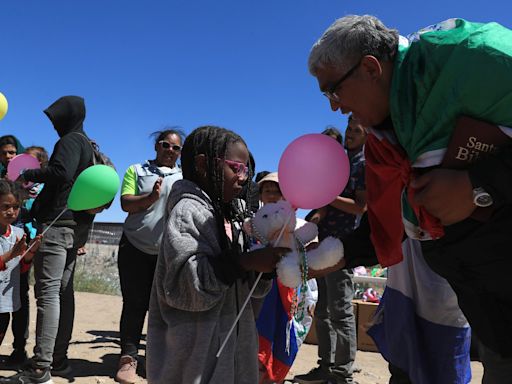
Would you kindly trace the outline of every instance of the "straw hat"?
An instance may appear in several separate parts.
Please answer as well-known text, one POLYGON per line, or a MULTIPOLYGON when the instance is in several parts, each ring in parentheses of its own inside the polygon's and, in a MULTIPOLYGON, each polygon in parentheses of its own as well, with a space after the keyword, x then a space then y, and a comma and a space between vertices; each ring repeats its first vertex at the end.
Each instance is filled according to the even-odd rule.
POLYGON ((266 182, 271 181, 276 183, 279 184, 278 175, 278 173, 277 172, 273 172, 271 173, 270 173, 265 176, 259 181, 258 182, 259 187, 261 188, 262 184, 266 182))

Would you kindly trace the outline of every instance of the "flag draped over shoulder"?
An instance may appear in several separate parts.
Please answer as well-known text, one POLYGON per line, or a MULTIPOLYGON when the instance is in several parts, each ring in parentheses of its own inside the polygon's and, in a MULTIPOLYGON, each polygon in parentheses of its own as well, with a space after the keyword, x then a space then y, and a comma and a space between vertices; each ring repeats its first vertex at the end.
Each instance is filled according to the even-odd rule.
POLYGON ((401 262, 403 258, 401 244, 404 237, 404 223, 414 222, 414 228, 408 225, 409 232, 413 232, 412 237, 426 239, 436 239, 444 235, 444 231, 441 223, 422 208, 408 203, 412 200, 415 190, 406 188, 412 176, 412 169, 409 161, 402 150, 397 145, 391 133, 385 135, 373 130, 368 136, 365 148, 366 168, 366 177, 368 212, 368 218, 372 230, 370 235, 380 264, 385 267, 401 262), (410 211, 404 211, 404 207, 410 207, 410 211))
POLYGON ((416 384, 468 384, 471 380, 470 357, 471 331, 465 318, 458 306, 456 295, 447 282, 428 267, 422 256, 420 242, 408 238, 403 244, 404 261, 388 268, 388 277, 386 289, 374 319, 374 324, 367 332, 373 338, 380 352, 387 361, 407 372, 411 381, 416 384))
POLYGON ((421 240, 437 239, 443 235, 443 227, 424 210, 411 204, 413 191, 407 188, 414 169, 436 166, 441 163, 455 126, 456 117, 464 115, 495 124, 512 127, 512 31, 496 23, 474 23, 459 19, 452 19, 428 27, 406 38, 400 37, 398 51, 394 64, 390 97, 391 126, 396 140, 369 135, 365 153, 367 169, 366 178, 369 219, 372 230, 372 239, 381 263, 388 266, 402 261, 401 243, 404 230, 410 238, 421 240), (397 210, 401 211, 401 222, 397 210))
POLYGON ((451 19, 432 26, 411 35, 407 39, 401 38, 393 72, 390 100, 390 110, 394 128, 398 141, 405 151, 413 166, 428 166, 440 164, 441 160, 454 128, 456 118, 462 114, 498 125, 512 126, 512 44, 512 31, 496 23, 485 24, 469 22, 462 19, 451 19))

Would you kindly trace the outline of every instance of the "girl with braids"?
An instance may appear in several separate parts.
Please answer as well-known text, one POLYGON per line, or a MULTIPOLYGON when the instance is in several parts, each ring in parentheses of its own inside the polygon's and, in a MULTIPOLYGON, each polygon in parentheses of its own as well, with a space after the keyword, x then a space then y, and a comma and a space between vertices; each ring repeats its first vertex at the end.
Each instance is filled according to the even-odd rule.
MULTIPOLYGON (((243 139, 232 131, 212 126, 196 128, 187 138, 182 149, 182 163, 183 179, 174 184, 167 203, 168 218, 158 258, 150 304, 148 330, 147 357, 147 377, 150 384, 184 383, 191 384, 215 383, 230 384, 256 383, 258 379, 257 336, 252 306, 247 306, 220 356, 216 355, 251 288, 257 272, 272 272, 279 258, 290 250, 283 248, 265 248, 250 252, 246 251, 244 235, 240 230, 243 217, 249 214, 246 205, 238 198, 245 183, 251 179, 252 170, 249 166, 249 152, 243 139)), ((252 297, 263 297, 271 287, 271 280, 261 279, 252 297)))

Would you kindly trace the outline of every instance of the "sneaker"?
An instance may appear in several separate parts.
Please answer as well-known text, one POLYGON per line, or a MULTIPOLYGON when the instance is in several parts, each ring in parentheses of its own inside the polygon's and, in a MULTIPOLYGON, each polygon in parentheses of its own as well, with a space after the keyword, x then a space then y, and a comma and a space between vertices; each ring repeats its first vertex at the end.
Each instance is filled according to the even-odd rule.
POLYGON ((0 383, 3 384, 53 384, 50 373, 50 369, 36 369, 30 368, 13 376, 5 378, 0 378, 0 383))
POLYGON ((58 361, 53 363, 51 369, 51 375, 53 376, 67 378, 72 377, 72 369, 67 359, 63 359, 65 360, 58 361))
POLYGON ((332 378, 327 369, 320 366, 313 369, 309 372, 305 374, 295 376, 293 379, 294 382, 301 384, 323 384, 328 382, 332 378))
POLYGON ((26 353, 24 349, 22 350, 18 349, 14 349, 12 353, 7 357, 3 363, 4 368, 17 368, 24 365, 27 362, 28 358, 26 353))
POLYGON ((115 379, 118 383, 125 384, 131 384, 135 383, 138 379, 137 372, 136 374, 137 368, 137 360, 131 356, 125 355, 120 358, 118 370, 115 379))

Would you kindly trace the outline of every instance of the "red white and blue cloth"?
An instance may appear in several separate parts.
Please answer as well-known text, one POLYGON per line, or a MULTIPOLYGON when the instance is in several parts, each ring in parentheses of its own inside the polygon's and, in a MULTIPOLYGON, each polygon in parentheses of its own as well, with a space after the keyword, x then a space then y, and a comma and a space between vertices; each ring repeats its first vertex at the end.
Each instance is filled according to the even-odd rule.
POLYGON ((299 349, 311 327, 312 321, 312 311, 317 301, 317 292, 316 283, 314 279, 296 289, 289 288, 281 284, 276 277, 273 282, 272 290, 266 296, 258 318, 256 322, 259 335, 259 351, 258 356, 260 363, 266 368, 266 378, 277 383, 284 380, 294 361, 299 349))
POLYGON ((470 357, 471 331, 467 321, 458 306, 456 295, 447 282, 429 268, 422 256, 420 241, 407 238, 402 245, 403 261, 388 268, 387 285, 374 319, 368 333, 374 340, 382 356, 389 362, 407 372, 411 381, 416 384, 468 384, 471 380, 470 357))

